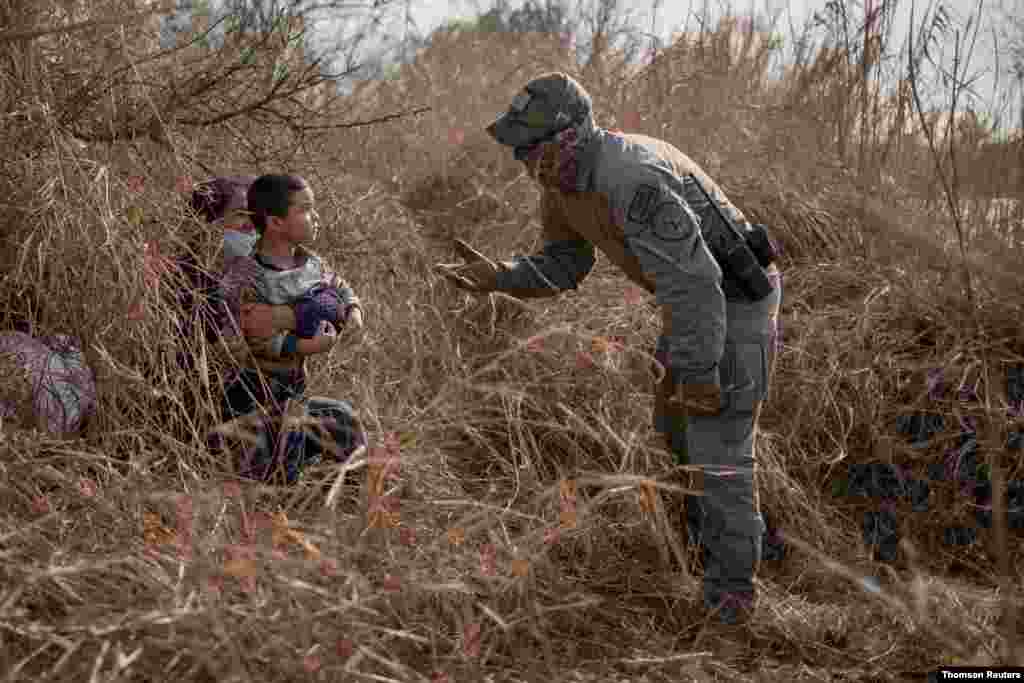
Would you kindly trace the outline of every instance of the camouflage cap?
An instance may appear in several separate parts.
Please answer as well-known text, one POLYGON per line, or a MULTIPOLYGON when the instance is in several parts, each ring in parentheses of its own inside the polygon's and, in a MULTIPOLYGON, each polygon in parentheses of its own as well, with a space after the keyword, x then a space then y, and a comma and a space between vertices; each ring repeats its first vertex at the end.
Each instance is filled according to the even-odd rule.
POLYGON ((530 81, 514 99, 508 111, 486 128, 487 132, 501 144, 515 148, 517 158, 524 156, 526 150, 536 145, 549 140, 555 135, 570 126, 583 124, 592 125, 592 108, 591 97, 581 85, 567 74, 556 72, 542 75, 530 81))

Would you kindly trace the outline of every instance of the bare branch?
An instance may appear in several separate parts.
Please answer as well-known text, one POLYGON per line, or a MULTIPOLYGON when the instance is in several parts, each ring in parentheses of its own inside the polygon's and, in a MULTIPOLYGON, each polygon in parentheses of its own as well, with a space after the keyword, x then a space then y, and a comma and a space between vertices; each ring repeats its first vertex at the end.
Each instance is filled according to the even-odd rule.
POLYGON ((303 131, 318 131, 334 129, 343 129, 363 127, 392 121, 407 117, 421 114, 432 111, 432 107, 426 106, 421 106, 410 110, 389 114, 369 120, 352 122, 339 124, 319 125, 308 125, 303 127, 303 131))
MULTIPOLYGON (((911 2, 911 21, 908 33, 908 79, 919 120, 926 139, 936 172, 952 217, 961 255, 966 296, 971 310, 975 311, 972 281, 967 259, 967 245, 959 199, 959 181, 956 166, 954 122, 959 111, 960 77, 961 68, 968 68, 961 55, 962 45, 959 29, 954 32, 953 78, 949 104, 946 136, 949 148, 948 153, 952 167, 950 178, 943 169, 942 156, 937 147, 934 128, 927 120, 919 90, 920 74, 919 68, 922 57, 929 57, 924 48, 935 38, 936 31, 946 31, 949 27, 948 17, 941 3, 927 28, 922 28, 921 56, 916 55, 914 49, 914 31, 915 3, 911 2)), ((979 12, 984 0, 979 0, 979 12)))
POLYGON ((28 30, 9 30, 0 32, 0 44, 15 41, 27 41, 50 35, 65 34, 72 33, 91 28, 130 23, 157 14, 167 14, 167 10, 156 8, 103 19, 91 19, 70 24, 66 26, 47 27, 28 30))

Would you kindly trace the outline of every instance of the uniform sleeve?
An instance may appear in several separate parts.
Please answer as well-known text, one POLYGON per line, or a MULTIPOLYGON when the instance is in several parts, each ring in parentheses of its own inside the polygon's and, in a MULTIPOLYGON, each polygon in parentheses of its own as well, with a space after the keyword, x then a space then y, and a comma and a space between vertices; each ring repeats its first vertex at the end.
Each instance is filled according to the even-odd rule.
POLYGON ((622 222, 626 245, 634 253, 647 277, 655 286, 656 302, 663 307, 666 326, 664 333, 669 363, 683 384, 720 384, 718 366, 724 350, 726 322, 725 299, 721 286, 722 272, 701 236, 699 220, 683 198, 663 181, 625 184, 616 190, 611 198, 617 219, 622 222))
POLYGON ((593 244, 571 229, 562 213, 558 211, 551 196, 545 195, 542 200, 541 209, 545 245, 539 254, 517 258, 505 265, 511 266, 510 270, 499 272, 496 281, 498 290, 514 295, 535 297, 554 296, 566 290, 576 289, 590 272, 595 264, 595 249, 593 244))

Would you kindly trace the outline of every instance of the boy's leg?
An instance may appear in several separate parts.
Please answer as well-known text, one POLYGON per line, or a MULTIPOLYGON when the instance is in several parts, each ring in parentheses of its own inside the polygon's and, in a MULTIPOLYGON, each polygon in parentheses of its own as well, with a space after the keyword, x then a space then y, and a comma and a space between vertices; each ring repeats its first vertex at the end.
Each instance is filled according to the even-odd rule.
POLYGON ((297 481, 305 469, 323 461, 325 455, 339 462, 345 462, 359 446, 366 443, 365 433, 350 404, 344 401, 321 397, 298 400, 294 405, 302 409, 298 417, 306 423, 310 417, 315 421, 316 426, 305 424, 289 427, 278 437, 276 455, 273 460, 275 472, 279 463, 284 463, 285 483, 291 484, 297 481))
POLYGON ((346 401, 322 397, 311 397, 306 402, 306 411, 312 417, 317 418, 324 434, 332 442, 326 445, 322 444, 319 436, 309 439, 309 448, 318 455, 325 452, 339 462, 345 462, 358 447, 367 444, 364 430, 351 404, 346 401))
POLYGON ((272 483, 291 485, 297 481, 306 467, 317 464, 320 459, 318 454, 310 447, 311 441, 308 434, 308 430, 302 423, 306 415, 305 378, 301 371, 294 371, 284 374, 271 374, 267 377, 271 400, 264 407, 270 412, 272 419, 268 421, 272 428, 274 449, 271 465, 266 475, 272 483), (297 418, 298 424, 290 423, 297 418))
POLYGON ((288 430, 283 432, 280 428, 284 409, 289 399, 296 400, 305 388, 302 377, 279 377, 249 369, 243 369, 235 380, 225 388, 223 411, 225 420, 244 418, 241 428, 246 432, 239 461, 240 476, 262 480, 273 477, 280 464, 285 466, 287 482, 294 481, 298 473, 291 463, 304 461, 303 440, 288 430))
POLYGON ((225 387, 222 408, 222 415, 225 420, 231 420, 248 414, 256 408, 257 400, 260 396, 258 382, 254 381, 249 370, 242 370, 234 380, 225 387))

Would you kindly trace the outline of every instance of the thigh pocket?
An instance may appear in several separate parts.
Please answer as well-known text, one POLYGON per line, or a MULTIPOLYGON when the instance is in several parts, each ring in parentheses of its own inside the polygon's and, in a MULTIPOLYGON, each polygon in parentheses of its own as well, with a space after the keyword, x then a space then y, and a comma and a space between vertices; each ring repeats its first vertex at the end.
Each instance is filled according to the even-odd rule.
POLYGON ((768 367, 767 350, 764 344, 755 342, 732 342, 726 341, 721 380, 727 410, 739 413, 753 413, 759 402, 763 401, 766 395, 768 379, 768 367))

